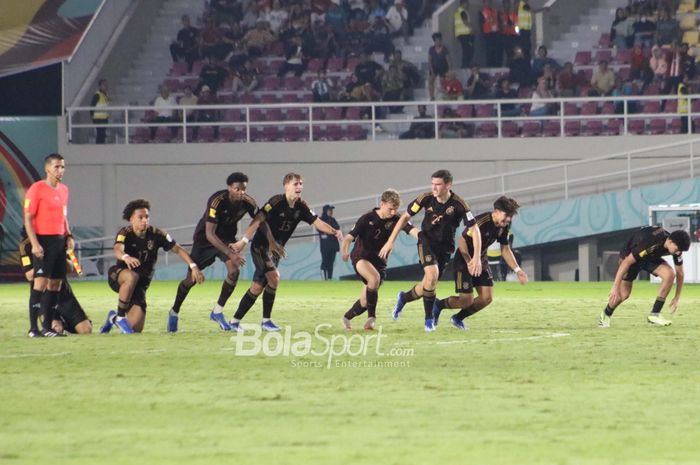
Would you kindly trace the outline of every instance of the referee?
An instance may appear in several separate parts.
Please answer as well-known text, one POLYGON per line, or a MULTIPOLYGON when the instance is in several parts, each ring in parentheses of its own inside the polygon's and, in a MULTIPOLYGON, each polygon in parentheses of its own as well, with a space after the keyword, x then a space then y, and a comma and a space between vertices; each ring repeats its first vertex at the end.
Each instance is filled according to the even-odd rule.
POLYGON ((52 329, 52 322, 56 316, 59 293, 62 281, 66 276, 65 256, 68 249, 73 249, 74 244, 67 219, 67 209, 69 193, 68 188, 61 182, 65 171, 65 160, 60 154, 52 153, 45 158, 46 179, 34 183, 27 191, 24 204, 24 224, 27 235, 31 243, 31 251, 34 257, 34 283, 29 302, 29 314, 30 324, 29 337, 54 337, 63 336, 52 329), (39 331, 37 321, 39 314, 43 315, 42 330, 39 331))

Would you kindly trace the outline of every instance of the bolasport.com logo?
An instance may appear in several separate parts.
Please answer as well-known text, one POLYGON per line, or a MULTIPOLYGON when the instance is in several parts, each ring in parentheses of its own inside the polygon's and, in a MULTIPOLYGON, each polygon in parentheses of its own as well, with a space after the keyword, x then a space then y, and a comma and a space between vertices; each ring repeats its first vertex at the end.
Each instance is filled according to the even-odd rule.
POLYGON ((313 332, 301 331, 294 331, 291 326, 282 327, 280 332, 262 332, 261 326, 248 327, 230 338, 236 356, 249 357, 262 355, 268 357, 287 357, 294 368, 397 368, 410 367, 410 357, 414 357, 414 348, 396 347, 385 348, 387 335, 383 334, 381 325, 373 333, 359 334, 325 334, 332 329, 332 324, 324 323, 316 326, 313 332))

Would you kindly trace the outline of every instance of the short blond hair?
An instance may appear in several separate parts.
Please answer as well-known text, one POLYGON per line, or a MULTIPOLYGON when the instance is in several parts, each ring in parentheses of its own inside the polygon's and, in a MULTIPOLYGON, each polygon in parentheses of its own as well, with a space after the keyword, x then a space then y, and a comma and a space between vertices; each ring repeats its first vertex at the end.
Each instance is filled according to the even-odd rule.
POLYGON ((401 200, 399 192, 393 188, 389 188, 382 193, 380 201, 391 205, 395 208, 397 208, 401 205, 401 200))
POLYGON ((290 172, 291 173, 286 174, 283 179, 283 186, 287 184, 292 181, 301 180, 302 180, 302 176, 301 175, 296 173, 290 172))

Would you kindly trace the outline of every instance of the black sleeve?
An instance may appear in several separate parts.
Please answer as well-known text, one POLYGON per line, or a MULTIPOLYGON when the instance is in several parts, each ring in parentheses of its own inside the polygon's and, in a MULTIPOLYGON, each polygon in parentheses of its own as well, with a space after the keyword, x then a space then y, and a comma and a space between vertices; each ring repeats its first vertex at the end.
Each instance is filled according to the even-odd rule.
POLYGON ((362 215, 364 216, 360 217, 353 227, 349 234, 356 238, 360 236, 367 226, 367 215, 362 215))
POLYGON ((300 218, 307 223, 311 225, 315 222, 318 217, 310 208, 304 201, 300 205, 301 214, 300 218))
POLYGON ((91 106, 95 107, 99 100, 99 95, 96 93, 95 93, 92 98, 91 101, 90 106, 91 106))
POLYGON ((119 243, 124 244, 128 232, 126 226, 125 228, 121 228, 117 234, 115 240, 115 245, 119 243))
POLYGON ((404 226, 402 229, 406 234, 410 234, 411 230, 415 228, 414 227, 413 225, 409 220, 404 226))
POLYGON ((158 244, 163 250, 168 251, 172 249, 177 244, 175 240, 166 232, 160 229, 156 229, 158 244))
POLYGON ((503 231, 501 235, 499 236, 498 241, 501 245, 509 245, 510 226, 507 226, 503 231))
POLYGON ((678 266, 682 266, 683 264, 683 260, 682 255, 678 256, 676 255, 672 255, 672 260, 673 258, 674 265, 678 266))

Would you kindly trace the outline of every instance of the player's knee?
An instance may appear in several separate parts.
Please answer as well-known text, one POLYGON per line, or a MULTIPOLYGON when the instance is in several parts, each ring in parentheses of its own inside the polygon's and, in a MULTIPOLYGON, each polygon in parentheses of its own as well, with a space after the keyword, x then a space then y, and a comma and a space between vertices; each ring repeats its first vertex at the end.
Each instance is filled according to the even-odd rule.
POLYGON ((253 282, 250 287, 250 291, 253 295, 257 296, 261 294, 263 290, 263 286, 259 283, 255 282, 253 282))
POLYGON ((76 325, 75 329, 77 334, 88 334, 92 333, 93 328, 90 320, 85 320, 76 325))
POLYGON ((277 288, 279 284, 280 280, 280 276, 278 272, 274 272, 273 274, 272 272, 268 278, 268 284, 270 287, 277 288))
POLYGON ((368 279, 367 280, 367 288, 370 290, 376 291, 379 287, 381 282, 381 280, 379 276, 373 276, 368 279))
POLYGON ((492 303, 493 299, 494 298, 490 295, 486 296, 482 296, 481 299, 484 305, 489 305, 492 303))
POLYGON ((459 308, 466 308, 473 304, 473 296, 470 294, 461 294, 457 297, 458 301, 459 308))
POLYGON ((238 280, 239 276, 239 272, 237 271, 233 271, 235 272, 228 273, 226 277, 227 282, 230 284, 235 284, 238 280))

